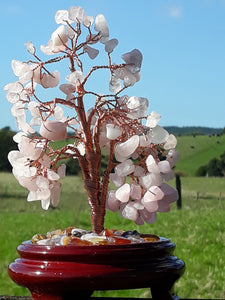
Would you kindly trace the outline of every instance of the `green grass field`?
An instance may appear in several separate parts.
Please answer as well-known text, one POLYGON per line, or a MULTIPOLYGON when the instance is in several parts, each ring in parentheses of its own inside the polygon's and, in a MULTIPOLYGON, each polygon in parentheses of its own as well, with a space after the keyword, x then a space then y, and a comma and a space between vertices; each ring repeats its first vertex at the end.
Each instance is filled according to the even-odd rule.
MULTIPOLYGON (((225 289, 224 285, 225 273, 225 229, 224 225, 225 213, 225 191, 224 178, 206 178, 182 177, 182 184, 183 206, 182 210, 177 210, 175 203, 170 213, 158 214, 158 221, 151 225, 136 226, 133 222, 119 217, 117 213, 107 212, 105 226, 106 228, 131 229, 146 233, 151 233, 170 238, 176 245, 176 255, 186 262, 186 271, 183 277, 176 283, 175 291, 182 298, 199 298, 212 299, 225 298, 225 289), (198 200, 196 196, 199 192, 198 200)), ((11 174, 0 173, 0 291, 0 295, 30 295, 27 290, 13 283, 7 274, 7 265, 17 257, 16 247, 23 241, 29 239, 36 233, 45 233, 53 229, 62 228, 72 225, 90 229, 89 209, 85 193, 82 187, 82 179, 78 177, 68 177, 64 180, 61 201, 59 207, 46 212, 41 209, 39 202, 26 203, 26 192, 23 188, 19 186, 11 174)), ((95 296, 103 295, 119 297, 151 297, 148 289, 137 290, 106 292, 96 292, 95 296)))
POLYGON ((211 159, 215 158, 219 158, 221 154, 225 152, 225 135, 217 136, 212 136, 210 137, 206 135, 201 135, 194 137, 192 135, 186 136, 177 137, 178 143, 177 149, 180 154, 180 159, 176 166, 176 170, 182 171, 184 173, 189 176, 195 176, 195 172, 199 167, 208 163, 211 159))

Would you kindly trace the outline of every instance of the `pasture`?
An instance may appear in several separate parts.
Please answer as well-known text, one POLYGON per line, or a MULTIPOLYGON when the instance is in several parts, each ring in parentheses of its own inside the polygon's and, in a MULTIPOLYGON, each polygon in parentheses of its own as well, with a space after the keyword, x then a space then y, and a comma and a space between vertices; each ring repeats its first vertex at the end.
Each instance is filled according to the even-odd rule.
MULTIPOLYGON (((114 228, 126 230, 135 229, 144 233, 151 233, 170 238, 176 245, 176 255, 186 263, 186 271, 184 275, 175 285, 175 291, 182 298, 199 298, 212 299, 225 298, 225 289, 224 285, 225 273, 225 229, 224 225, 225 213, 225 191, 224 178, 207 178, 181 177, 183 201, 183 206, 181 210, 177 210, 175 203, 170 213, 159 213, 157 222, 151 225, 136 226, 133 222, 122 218, 116 213, 107 212, 105 226, 107 228, 114 228)), ((17 257, 16 247, 23 241, 29 239, 36 233, 44 233, 59 228, 63 229, 71 225, 84 228, 90 229, 89 209, 85 192, 82 187, 82 177, 67 177, 63 182, 61 201, 58 208, 45 211, 41 209, 39 202, 26 203, 27 192, 19 185, 11 174, 5 173, 0 173, 0 289, 0 295, 30 295, 27 290, 13 283, 7 274, 7 265, 17 257)), ((136 290, 107 292, 96 292, 95 296, 105 295, 119 297, 151 297, 147 289, 136 290)))

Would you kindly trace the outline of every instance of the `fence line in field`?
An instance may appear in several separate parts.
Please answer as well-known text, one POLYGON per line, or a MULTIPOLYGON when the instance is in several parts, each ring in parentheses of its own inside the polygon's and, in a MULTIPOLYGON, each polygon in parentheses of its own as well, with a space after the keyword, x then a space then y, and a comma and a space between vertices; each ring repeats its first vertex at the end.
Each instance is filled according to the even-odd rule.
MULTIPOLYGON (((215 198, 216 196, 215 194, 213 195, 210 193, 197 191, 196 194, 196 200, 207 198, 207 199, 210 198, 215 198)), ((220 191, 218 195, 218 199, 220 203, 222 200, 225 200, 222 196, 222 192, 220 191)))

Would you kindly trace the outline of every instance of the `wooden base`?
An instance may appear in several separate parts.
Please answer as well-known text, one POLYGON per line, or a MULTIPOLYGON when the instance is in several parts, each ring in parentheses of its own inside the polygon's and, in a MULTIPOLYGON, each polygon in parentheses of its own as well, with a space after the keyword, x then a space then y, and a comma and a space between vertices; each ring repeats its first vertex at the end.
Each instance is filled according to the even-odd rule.
POLYGON ((184 262, 173 255, 175 246, 169 239, 161 238, 156 242, 151 242, 138 244, 118 245, 86 246, 48 246, 34 245, 30 241, 22 243, 17 249, 20 257, 10 264, 8 269, 9 275, 16 283, 29 289, 34 300, 58 300, 90 298, 91 294, 96 290, 112 290, 146 288, 151 288, 152 299, 159 300, 171 300, 180 299, 173 292, 173 288, 174 284, 184 272, 185 267, 184 262))

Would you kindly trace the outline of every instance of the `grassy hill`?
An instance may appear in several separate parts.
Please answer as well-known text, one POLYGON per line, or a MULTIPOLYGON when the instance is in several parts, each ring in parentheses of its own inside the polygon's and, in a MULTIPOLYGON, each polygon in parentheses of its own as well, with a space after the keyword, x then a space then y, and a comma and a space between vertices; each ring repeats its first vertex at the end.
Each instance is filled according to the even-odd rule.
POLYGON ((196 171, 199 167, 208 163, 211 159, 215 158, 219 158, 221 154, 225 152, 225 135, 217 136, 200 135, 195 137, 190 135, 191 136, 183 136, 177 137, 178 142, 177 149, 180 154, 180 159, 176 166, 176 170, 182 171, 189 176, 194 176, 196 171))

